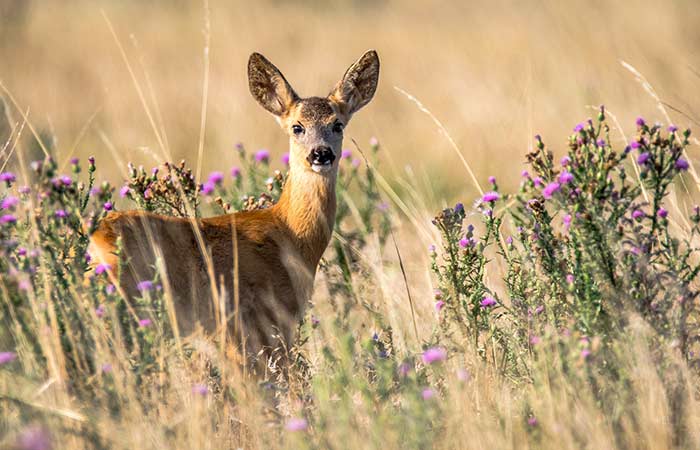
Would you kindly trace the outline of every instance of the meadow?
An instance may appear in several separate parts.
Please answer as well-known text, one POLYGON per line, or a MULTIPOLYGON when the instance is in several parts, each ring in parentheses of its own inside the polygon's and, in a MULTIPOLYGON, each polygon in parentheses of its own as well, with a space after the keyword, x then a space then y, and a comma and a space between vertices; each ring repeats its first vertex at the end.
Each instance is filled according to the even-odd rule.
POLYGON ((490 4, 426 2, 111 2, 33 0, 0 3, 0 309, 0 448, 44 449, 114 448, 700 448, 700 308, 698 294, 700 216, 697 167, 698 27, 699 13, 691 2, 494 2, 490 4), (202 333, 181 337, 173 323, 171 300, 157 278, 144 285, 138 302, 126 302, 86 252, 89 234, 109 211, 137 208, 175 216, 208 215, 267 206, 279 197, 285 176, 285 135, 249 95, 245 67, 250 52, 263 51, 304 95, 325 94, 345 68, 368 48, 377 48, 383 65, 377 97, 348 127, 337 190, 339 205, 334 237, 319 267, 313 298, 299 329, 287 375, 272 362, 261 377, 237 363, 229 341, 202 333))

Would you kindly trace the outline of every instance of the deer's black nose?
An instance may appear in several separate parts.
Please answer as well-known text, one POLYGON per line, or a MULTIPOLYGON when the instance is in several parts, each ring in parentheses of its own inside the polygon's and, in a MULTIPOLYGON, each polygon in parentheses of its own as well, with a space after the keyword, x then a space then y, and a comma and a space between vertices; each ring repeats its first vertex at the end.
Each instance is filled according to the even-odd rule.
POLYGON ((313 149, 307 157, 307 161, 312 165, 331 165, 335 159, 335 155, 330 147, 325 146, 321 146, 313 149))

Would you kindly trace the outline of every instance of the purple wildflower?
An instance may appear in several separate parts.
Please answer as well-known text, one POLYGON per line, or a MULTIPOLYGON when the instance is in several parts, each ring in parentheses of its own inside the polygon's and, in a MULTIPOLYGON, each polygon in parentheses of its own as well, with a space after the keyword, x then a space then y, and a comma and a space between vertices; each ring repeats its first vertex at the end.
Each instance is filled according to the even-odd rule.
POLYGON ((566 282, 569 284, 573 284, 575 280, 575 278, 573 274, 567 274, 566 277, 566 282))
POLYGON ((138 322, 138 324, 140 328, 149 327, 152 323, 151 319, 146 318, 144 319, 140 319, 138 322))
POLYGON ((549 199, 552 198, 553 194, 558 191, 560 190, 561 186, 559 183, 555 182, 551 182, 543 189, 542 193, 545 199, 549 199))
POLYGON ((529 343, 533 346, 537 345, 541 342, 541 338, 539 336, 535 335, 531 335, 529 339, 529 343))
POLYGON ((509 245, 511 245, 513 242, 513 238, 512 236, 508 236, 506 239, 506 243, 509 245))
POLYGON ((59 209, 55 211, 55 217, 60 218, 65 218, 69 215, 68 214, 65 210, 61 209, 59 209))
POLYGON ((378 147, 379 146, 379 142, 377 138, 375 137, 371 137, 369 141, 369 145, 374 148, 378 147))
POLYGON ((290 418, 285 425, 285 430, 293 432, 305 431, 308 427, 308 423, 306 419, 302 418, 290 418))
POLYGON ((78 165, 79 163, 79 159, 75 157, 74 157, 70 159, 70 164, 73 165, 78 165))
POLYGON ((523 170, 521 173, 521 177, 525 178, 529 178, 529 176, 530 176, 528 171, 527 170, 523 170))
POLYGON ((320 323, 320 320, 315 315, 311 315, 311 323, 313 328, 317 328, 320 323))
POLYGON ((436 252, 436 246, 433 244, 432 244, 428 246, 428 250, 430 254, 435 254, 436 252))
POLYGON ((641 147, 641 143, 639 141, 635 140, 630 143, 630 147, 633 149, 639 149, 641 147))
POLYGON ((254 156, 255 161, 259 163, 267 163, 269 162, 270 154, 269 150, 265 149, 260 149, 262 150, 257 151, 254 156))
POLYGON ((679 158, 675 163, 675 168, 680 171, 684 171, 688 170, 689 166, 689 165, 688 161, 682 158, 679 158))
POLYGON ((193 393, 200 396, 204 397, 208 395, 209 391, 208 386, 205 384, 198 383, 194 385, 193 384, 192 391, 193 393))
POLYGON ((675 133, 678 129, 676 125, 671 124, 670 126, 669 124, 668 131, 671 133, 675 133))
POLYGON ((347 159, 351 158, 352 153, 351 150, 345 149, 341 151, 341 159, 347 159))
POLYGON ((23 186, 19 188, 18 191, 21 194, 28 194, 31 192, 31 188, 28 186, 23 186))
POLYGON ((129 186, 126 185, 122 187, 119 192, 120 197, 123 198, 127 196, 129 194, 130 190, 129 186))
POLYGON ((112 202, 108 201, 103 204, 103 209, 106 211, 110 211, 113 209, 113 205, 112 202))
POLYGON ((16 353, 12 352, 0 352, 0 365, 3 365, 11 362, 15 360, 17 357, 16 353))
POLYGON ((643 165, 644 165, 649 161, 650 157, 651 156, 649 152, 644 152, 640 154, 637 159, 638 164, 643 165))
POLYGON ((500 197, 500 195, 496 192, 492 191, 490 192, 486 192, 482 197, 482 202, 488 203, 497 201, 500 197))
POLYGON ((668 211, 662 207, 660 207, 657 212, 657 215, 661 218, 666 218, 668 214, 668 211))
POLYGON ((241 173, 240 169, 239 168, 234 166, 234 167, 231 168, 230 173, 231 177, 234 178, 234 179, 239 177, 241 173))
POLYGON ((216 186, 213 182, 209 181, 208 181, 203 184, 202 183, 201 193, 202 195, 207 196, 211 195, 215 190, 216 186))
POLYGON ((539 187, 539 186, 543 185, 543 181, 541 177, 537 177, 533 179, 533 181, 534 185, 539 187))
POLYGON ((17 205, 19 204, 19 200, 17 197, 11 196, 7 196, 9 197, 4 198, 0 204, 0 209, 9 209, 13 208, 17 205))
POLYGON ((111 364, 109 363, 105 363, 101 365, 101 369, 102 373, 109 373, 111 372, 113 368, 111 364))
POLYGON ((19 435, 16 442, 16 448, 23 450, 51 450, 53 447, 50 436, 46 430, 40 426, 33 425, 24 429, 19 435))
POLYGON ((563 167, 564 167, 568 166, 571 162, 571 158, 567 155, 567 156, 562 157, 560 162, 563 167))
POLYGON ((435 309, 438 313, 442 310, 445 305, 445 302, 441 300, 437 300, 435 304, 435 309))
POLYGON ((496 180, 495 176, 489 176, 488 178, 488 182, 491 184, 496 184, 496 180))
POLYGON ((562 217, 562 221, 564 225, 564 228, 568 231, 570 227, 572 221, 572 217, 570 214, 566 214, 562 217))
POLYGON ((105 306, 101 304, 95 309, 95 313, 98 318, 102 318, 104 316, 105 312, 105 306))
POLYGON ((490 297, 487 296, 482 299, 480 303, 481 308, 486 309, 494 306, 498 303, 497 302, 494 298, 490 297))
POLYGON ((8 184, 15 181, 16 177, 14 173, 10 172, 2 172, 4 173, 0 173, 0 181, 5 182, 8 184))
POLYGON ((282 161, 284 165, 289 166, 290 158, 290 154, 291 153, 287 152, 282 155, 281 160, 282 161))
POLYGON ((399 374, 403 377, 409 376, 408 375, 412 369, 412 365, 406 362, 401 363, 398 368, 399 374))
POLYGON ((426 364, 431 364, 444 361, 447 357, 447 353, 445 349, 441 347, 433 347, 426 350, 425 351, 422 356, 422 361, 426 364))
POLYGON ((6 214, 0 217, 0 224, 6 224, 15 223, 17 220, 15 216, 11 214, 6 214))
POLYGON ((569 172, 565 170, 559 175, 558 180, 560 184, 567 184, 572 181, 574 180, 574 175, 569 172))
POLYGON ((466 248, 469 246, 469 242, 468 238, 464 237, 462 238, 461 238, 459 242, 459 246, 462 248, 466 248))
POLYGON ((434 398, 435 396, 435 391, 431 388, 426 388, 422 390, 421 395, 424 401, 425 399, 426 401, 434 398))
POLYGON ((464 207, 462 203, 459 202, 455 204, 454 211, 456 212, 460 212, 464 211, 464 207))
POLYGON ((644 217, 645 215, 645 214, 642 210, 636 209, 632 212, 632 217, 633 219, 638 220, 644 217))
POLYGON ((217 185, 223 182, 224 176, 222 172, 218 171, 215 171, 210 173, 208 177, 208 181, 216 185, 217 185))
POLYGON ((643 127, 645 125, 645 121, 642 117, 638 117, 636 120, 636 125, 639 127, 643 127))
POLYGON ((528 418, 527 422, 529 426, 534 427, 538 425, 538 421, 536 417, 532 416, 528 418))
POLYGON ((590 356, 592 352, 588 348, 584 348, 581 352, 581 355, 584 360, 587 360, 590 356))
POLYGON ((105 289, 106 294, 111 295, 115 293, 116 292, 116 288, 114 284, 110 284, 106 286, 105 289))
POLYGON ((139 292, 145 292, 153 290, 154 286, 152 282, 153 281, 146 280, 142 281, 137 284, 137 288, 139 292))
POLYGON ((467 382, 471 377, 470 373, 464 368, 458 368, 456 372, 457 379, 462 382, 467 382))
POLYGON ((102 264, 98 264, 95 268, 95 274, 98 275, 105 273, 111 270, 111 265, 104 263, 100 263, 102 264))
POLYGON ((536 307, 534 311, 535 314, 541 314, 544 310, 544 306, 542 305, 540 305, 536 307))
POLYGON ((60 178, 61 183, 65 186, 69 186, 71 185, 73 181, 71 177, 67 175, 64 175, 60 176, 60 178))
POLYGON ((579 132, 583 131, 585 126, 583 123, 579 123, 574 127, 573 131, 578 133, 579 132))
POLYGON ((598 147, 602 148, 605 147, 606 143, 607 142, 603 139, 599 139, 596 143, 598 147))

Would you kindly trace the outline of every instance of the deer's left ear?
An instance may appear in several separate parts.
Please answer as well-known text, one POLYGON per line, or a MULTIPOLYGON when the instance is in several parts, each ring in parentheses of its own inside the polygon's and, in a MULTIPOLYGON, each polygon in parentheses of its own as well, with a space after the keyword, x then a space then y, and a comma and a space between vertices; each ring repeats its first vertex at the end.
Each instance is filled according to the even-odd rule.
POLYGON ((329 95, 330 99, 340 105, 346 114, 351 115, 367 104, 373 97, 378 85, 380 63, 377 53, 373 50, 369 50, 357 61, 349 67, 344 76, 329 95))

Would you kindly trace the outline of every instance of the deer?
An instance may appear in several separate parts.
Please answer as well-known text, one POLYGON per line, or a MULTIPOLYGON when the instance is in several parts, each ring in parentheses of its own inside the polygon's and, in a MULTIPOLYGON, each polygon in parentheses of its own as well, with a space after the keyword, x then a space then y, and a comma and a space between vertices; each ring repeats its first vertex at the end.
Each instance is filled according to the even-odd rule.
POLYGON ((288 173, 279 201, 269 208, 245 211, 201 219, 164 216, 137 210, 109 212, 90 237, 89 252, 95 264, 104 264, 110 277, 127 299, 138 298, 140 283, 160 275, 167 293, 172 297, 179 333, 187 335, 201 328, 206 333, 218 333, 222 325, 238 347, 250 357, 270 356, 275 349, 290 348, 298 325, 312 294, 317 267, 331 239, 335 223, 336 203, 335 189, 344 131, 352 116, 372 99, 378 86, 380 61, 375 50, 369 50, 347 69, 344 75, 327 96, 301 98, 276 66, 259 53, 250 54, 248 65, 249 90, 256 101, 273 116, 289 138, 289 160, 288 173))

